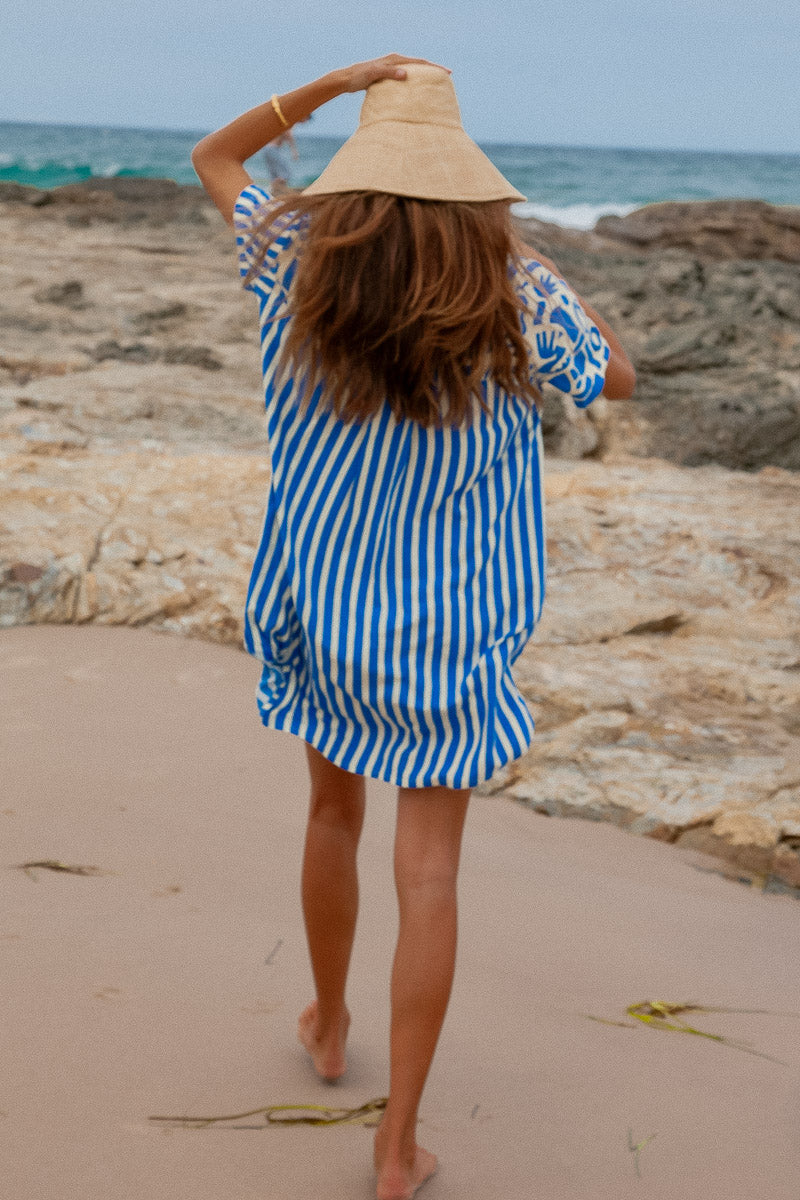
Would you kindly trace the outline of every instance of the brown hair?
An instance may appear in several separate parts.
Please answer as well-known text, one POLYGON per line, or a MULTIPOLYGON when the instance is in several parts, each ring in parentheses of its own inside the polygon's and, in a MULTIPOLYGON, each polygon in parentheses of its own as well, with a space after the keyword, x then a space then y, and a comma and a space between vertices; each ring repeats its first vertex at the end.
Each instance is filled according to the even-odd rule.
POLYGON ((531 380, 529 351, 520 328, 521 302, 514 287, 513 268, 519 254, 507 202, 466 203, 419 200, 374 191, 313 196, 291 195, 272 206, 254 234, 259 249, 246 281, 258 275, 267 249, 298 213, 304 220, 298 260, 289 295, 291 321, 283 355, 283 365, 304 363, 314 378, 325 380, 323 403, 344 421, 361 421, 376 413, 387 398, 396 417, 441 426, 445 407, 448 424, 459 425, 471 419, 474 397, 487 412, 480 385, 487 372, 498 386, 534 404, 540 396, 531 380))

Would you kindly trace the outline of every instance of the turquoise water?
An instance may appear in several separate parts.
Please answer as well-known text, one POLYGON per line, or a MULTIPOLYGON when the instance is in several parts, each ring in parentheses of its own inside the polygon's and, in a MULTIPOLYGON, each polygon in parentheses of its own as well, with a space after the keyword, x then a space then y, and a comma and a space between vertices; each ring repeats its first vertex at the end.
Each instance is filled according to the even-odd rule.
MULTIPOLYGON (((670 199, 757 198, 776 204, 800 205, 800 155, 770 155, 571 147, 483 144, 483 149, 507 177, 529 200, 515 211, 579 228, 591 228, 598 216, 608 212, 622 214, 644 204, 670 199)), ((100 176, 168 177, 180 183, 197 183, 189 157, 193 145, 206 131, 166 131, 0 122, 0 178, 46 188, 100 176)), ((316 177, 342 143, 339 139, 297 135, 300 157, 292 182, 301 186, 316 177)), ((255 178, 265 178, 263 163, 254 158, 248 167, 255 178)))

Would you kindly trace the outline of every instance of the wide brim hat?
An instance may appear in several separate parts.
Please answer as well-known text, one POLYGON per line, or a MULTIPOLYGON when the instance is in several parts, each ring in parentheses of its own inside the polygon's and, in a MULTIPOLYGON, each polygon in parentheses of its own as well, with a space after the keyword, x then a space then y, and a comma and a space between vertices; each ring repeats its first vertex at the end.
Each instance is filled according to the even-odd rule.
POLYGON ((404 65, 405 80, 382 79, 367 88, 357 129, 316 180, 302 191, 305 196, 358 191, 373 191, 429 200, 477 202, 525 200, 464 131, 455 91, 449 72, 439 67, 412 63, 404 65))

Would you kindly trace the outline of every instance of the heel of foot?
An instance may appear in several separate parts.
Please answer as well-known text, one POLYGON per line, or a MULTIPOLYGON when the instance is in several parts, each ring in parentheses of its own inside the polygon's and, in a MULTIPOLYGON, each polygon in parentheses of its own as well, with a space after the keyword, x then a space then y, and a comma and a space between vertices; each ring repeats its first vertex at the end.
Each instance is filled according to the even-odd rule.
POLYGON ((428 1151, 418 1147, 410 1170, 399 1164, 385 1165, 378 1173, 376 1200, 411 1200, 427 1180, 437 1172, 438 1164, 437 1157, 428 1151))
POLYGON ((346 1070, 346 1062, 344 1050, 346 1037, 350 1022, 349 1014, 345 1013, 341 1028, 326 1038, 318 1038, 317 1019, 317 1006, 315 1001, 303 1011, 298 1022, 298 1039, 308 1052, 318 1076, 325 1082, 334 1083, 343 1076, 346 1070))

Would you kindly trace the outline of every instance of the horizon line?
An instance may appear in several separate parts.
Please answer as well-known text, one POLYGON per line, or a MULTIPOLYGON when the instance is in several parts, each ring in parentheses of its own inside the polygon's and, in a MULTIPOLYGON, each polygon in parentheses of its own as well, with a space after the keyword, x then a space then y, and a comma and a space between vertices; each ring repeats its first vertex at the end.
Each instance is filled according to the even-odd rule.
MULTIPOLYGON (((653 153, 701 154, 787 158, 800 158, 800 150, 775 150, 729 149, 702 147, 643 145, 639 146, 556 142, 550 143, 515 141, 499 141, 488 139, 474 139, 479 146, 518 147, 531 149, 619 151, 624 152, 653 153)), ((192 136, 204 136, 212 130, 164 126, 101 124, 69 121, 46 121, 10 118, 0 118, 0 125, 15 125, 65 129, 109 130, 124 132, 186 134, 192 136)), ((293 135, 300 141, 315 139, 345 142, 352 134, 323 133, 319 134, 302 133, 298 132, 293 135)))

